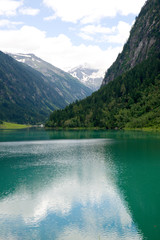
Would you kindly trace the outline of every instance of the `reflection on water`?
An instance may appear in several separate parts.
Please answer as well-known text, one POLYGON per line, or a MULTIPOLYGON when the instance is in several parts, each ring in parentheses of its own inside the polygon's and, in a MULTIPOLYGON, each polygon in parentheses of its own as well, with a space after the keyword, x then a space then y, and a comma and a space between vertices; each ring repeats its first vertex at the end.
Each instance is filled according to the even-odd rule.
POLYGON ((124 240, 129 239, 143 239, 133 218, 127 204, 117 187, 117 171, 119 171, 113 160, 112 146, 115 144, 114 140, 102 139, 87 139, 85 140, 65 140, 45 141, 0 143, 0 180, 1 184, 0 189, 0 239, 37 239, 80 240, 88 240, 111 239, 116 240, 120 239, 124 240))
POLYGON ((26 141, 47 140, 68 139, 83 139, 104 138, 108 138, 121 139, 119 140, 126 139, 143 139, 147 137, 153 137, 160 140, 160 134, 157 132, 151 132, 131 131, 127 131, 101 130, 64 130, 66 131, 60 130, 47 130, 36 128, 28 128, 30 129, 10 130, 0 130, 0 142, 19 141, 26 141))

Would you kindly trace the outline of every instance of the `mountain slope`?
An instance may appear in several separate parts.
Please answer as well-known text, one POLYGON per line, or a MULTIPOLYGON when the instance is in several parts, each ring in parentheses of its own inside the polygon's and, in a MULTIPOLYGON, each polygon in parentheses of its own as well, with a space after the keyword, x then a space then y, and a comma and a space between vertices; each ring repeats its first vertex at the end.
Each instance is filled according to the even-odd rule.
POLYGON ((100 127, 110 129, 119 128, 117 129, 128 128, 144 128, 142 127, 160 128, 160 45, 158 45, 160 41, 159 15, 160 1, 158 0, 148 0, 142 10, 134 25, 138 27, 132 29, 129 42, 134 42, 135 40, 137 46, 141 46, 141 43, 145 37, 146 32, 136 38, 133 32, 141 32, 141 27, 144 23, 144 18, 141 16, 147 16, 148 28, 150 31, 149 42, 154 40, 154 44, 149 44, 147 48, 144 47, 140 49, 136 59, 134 58, 137 48, 130 49, 126 52, 126 44, 121 54, 108 71, 104 80, 104 86, 98 91, 94 93, 89 97, 75 104, 71 104, 63 110, 52 113, 49 120, 46 125, 53 127, 100 127), (130 56, 127 61, 126 56, 130 56), (109 83, 105 85, 108 81, 109 83))
POLYGON ((27 66, 18 62, 9 56, 1 52, 0 53, 0 120, 13 121, 19 123, 32 123, 44 121, 50 112, 58 108, 62 108, 66 106, 66 102, 62 96, 56 92, 53 86, 49 81, 45 81, 42 74, 27 66))
POLYGON ((146 60, 139 64, 131 70, 125 73, 109 83, 98 91, 94 93, 89 97, 75 104, 71 104, 63 110, 53 112, 50 116, 47 126, 54 127, 69 127, 73 128, 78 127, 97 127, 110 129, 119 128, 117 129, 128 128, 157 127, 160 128, 160 56, 158 57, 153 57, 146 60))
POLYGON ((135 23, 131 30, 129 39, 128 40, 124 46, 122 53, 118 55, 117 59, 116 60, 108 70, 103 81, 102 85, 104 85, 111 81, 122 74, 123 73, 131 69, 139 63, 151 56, 153 56, 155 53, 160 51, 160 19, 159 15, 160 11, 160 4, 159 0, 148 0, 142 9, 138 17, 137 18, 135 23))
POLYGON ((91 68, 85 65, 83 66, 84 65, 73 68, 68 72, 74 77, 75 77, 85 85, 94 91, 98 90, 100 87, 101 86, 104 74, 103 71, 99 71, 101 70, 91 68))
POLYGON ((92 93, 91 89, 90 89, 68 73, 64 71, 37 57, 33 54, 10 54, 14 59, 20 62, 24 63, 38 71, 42 73, 48 80, 54 84, 54 87, 58 94, 59 93, 65 100, 66 104, 68 104, 77 100, 82 99, 88 96, 92 93))
POLYGON ((69 103, 82 98, 91 93, 89 89, 80 83, 78 81, 68 74, 64 75, 62 70, 61 76, 55 73, 53 74, 50 70, 50 74, 44 73, 44 74, 24 64, 17 61, 8 55, 0 51, 0 120, 9 121, 20 123, 35 123, 44 122, 49 115, 52 110, 64 108, 69 103), (75 93, 74 97, 71 95, 75 93))

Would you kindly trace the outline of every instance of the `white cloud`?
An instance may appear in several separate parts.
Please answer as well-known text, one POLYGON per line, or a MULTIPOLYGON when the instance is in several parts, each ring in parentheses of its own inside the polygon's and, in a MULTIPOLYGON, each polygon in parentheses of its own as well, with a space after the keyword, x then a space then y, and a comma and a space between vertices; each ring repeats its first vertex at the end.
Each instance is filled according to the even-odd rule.
POLYGON ((24 53, 33 53, 47 61, 58 67, 66 70, 73 67, 84 63, 85 62, 89 63, 91 66, 100 68, 106 70, 112 63, 115 59, 117 55, 122 49, 118 47, 114 48, 110 48, 103 50, 99 47, 95 45, 84 46, 86 45, 82 44, 77 46, 73 45, 70 39, 66 35, 62 34, 56 37, 46 37, 46 33, 34 27, 27 26, 23 26, 20 30, 0 30, 0 36, 1 34, 0 42, 1 50, 6 52, 17 53, 19 52, 24 53))
POLYGON ((106 34, 113 33, 115 31, 115 27, 110 28, 104 27, 99 24, 100 25, 94 26, 96 25, 88 25, 82 28, 81 27, 81 31, 87 34, 89 34, 93 35, 97 33, 103 34, 101 33, 106 34))
POLYGON ((78 34, 82 39, 87 40, 93 41, 94 39, 94 38, 90 36, 90 35, 83 32, 81 32, 78 34))
POLYGON ((118 25, 110 28, 104 27, 99 24, 100 25, 88 25, 80 29, 80 33, 79 36, 84 39, 86 40, 90 40, 98 42, 107 42, 111 43, 124 44, 128 38, 131 27, 132 26, 127 23, 122 21, 119 21, 118 25))
MULTIPOLYGON (((80 33, 75 32, 83 39, 92 41, 89 46, 82 44, 77 45, 73 44, 70 38, 63 34, 60 34, 55 37, 47 37, 46 33, 34 27, 26 25, 16 30, 15 27, 23 23, 22 22, 14 21, 10 21, 6 19, 2 19, 0 22, 0 28, 10 28, 10 30, 0 30, 1 37, 0 40, 0 46, 2 51, 12 52, 33 53, 56 66, 66 70, 75 66, 82 64, 86 62, 95 67, 102 68, 106 70, 112 63, 115 59, 118 53, 121 51, 122 47, 112 47, 102 50, 99 46, 95 45, 100 42, 124 44, 129 34, 130 26, 128 23, 121 22, 116 26, 109 28, 101 26, 100 22, 96 22, 101 20, 101 18, 109 16, 114 17, 117 13, 124 15, 131 13, 138 13, 145 0, 137 0, 129 2, 128 0, 80 0, 82 1, 74 0, 43 0, 44 5, 50 8, 52 15, 44 18, 44 20, 52 20, 58 17, 62 20, 75 23, 79 21, 84 24, 89 23, 89 24, 85 26, 81 25, 80 33)), ((25 7, 23 0, 0 0, 0 15, 13 16, 17 14, 31 15, 34 16, 39 13, 39 9, 35 8, 25 7)))
POLYGON ((130 28, 131 30, 131 25, 128 24, 128 23, 121 21, 118 24, 117 28, 116 26, 116 34, 110 35, 105 37, 105 41, 106 40, 110 43, 115 43, 124 44, 127 40, 129 36, 130 28))
POLYGON ((59 17, 63 21, 71 22, 75 23, 80 20, 83 24, 96 22, 100 20, 105 17, 114 17, 118 14, 124 15, 133 14, 138 14, 141 8, 145 2, 145 0, 136 0, 132 1, 124 0, 111 0, 113 1, 107 0, 80 0, 82 1, 74 0, 67 0, 69 1, 63 0, 43 0, 43 3, 48 7, 52 9, 55 17, 59 17))
POLYGON ((17 15, 16 14, 16 12, 19 7, 23 5, 23 1, 22 0, 18 1, 12 0, 0 0, 0 15, 11 16, 17 15))
POLYGON ((22 8, 18 11, 22 14, 25 15, 29 15, 34 16, 38 14, 40 10, 39 9, 35 9, 30 7, 28 8, 22 8))
POLYGON ((45 38, 45 33, 41 31, 34 27, 26 26, 24 26, 20 28, 22 29, 16 30, 0 30, 0 36, 1 34, 0 42, 1 50, 11 52, 30 52, 35 51, 40 48, 40 44, 39 39, 42 40, 45 38))
POLYGON ((52 16, 46 17, 44 19, 45 21, 49 21, 57 19, 56 18, 56 16, 54 15, 50 15, 52 16))
POLYGON ((24 3, 23 0, 15 1, 17 0, 0 0, 0 15, 9 16, 7 17, 14 16, 17 14, 17 11, 20 11, 18 12, 24 15, 30 15, 34 16, 38 14, 40 10, 39 9, 35 9, 30 7, 24 7, 24 3))
POLYGON ((0 27, 14 28, 14 27, 18 25, 22 25, 24 23, 22 22, 18 22, 10 21, 7 19, 4 19, 0 20, 0 27))

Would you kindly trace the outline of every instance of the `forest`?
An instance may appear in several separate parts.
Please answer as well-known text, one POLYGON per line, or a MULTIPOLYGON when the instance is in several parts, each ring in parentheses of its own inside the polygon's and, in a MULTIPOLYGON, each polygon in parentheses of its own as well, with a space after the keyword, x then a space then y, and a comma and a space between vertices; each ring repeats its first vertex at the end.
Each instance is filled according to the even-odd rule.
POLYGON ((59 128, 98 128, 113 129, 136 128, 143 128, 147 127, 156 128, 160 128, 160 55, 155 55, 135 66, 133 69, 126 72, 104 86, 100 88, 100 90, 92 94, 92 95, 81 101, 76 101, 75 103, 71 104, 62 110, 57 110, 52 113, 46 124, 46 127, 59 128))

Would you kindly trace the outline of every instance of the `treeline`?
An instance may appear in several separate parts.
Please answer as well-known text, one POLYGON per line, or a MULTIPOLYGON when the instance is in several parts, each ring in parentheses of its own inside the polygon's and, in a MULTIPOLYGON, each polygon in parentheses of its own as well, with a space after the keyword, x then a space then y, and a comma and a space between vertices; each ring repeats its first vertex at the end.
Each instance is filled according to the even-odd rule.
POLYGON ((68 106, 63 110, 55 110, 50 116, 49 120, 46 124, 46 127, 51 127, 55 128, 59 127, 66 128, 89 128, 96 127, 110 129, 116 129, 114 128, 122 129, 127 127, 130 128, 139 128, 153 126, 160 126, 160 56, 155 56, 138 65, 133 69, 123 74, 107 85, 103 87, 98 91, 94 93, 89 97, 81 101, 78 101, 68 106))

